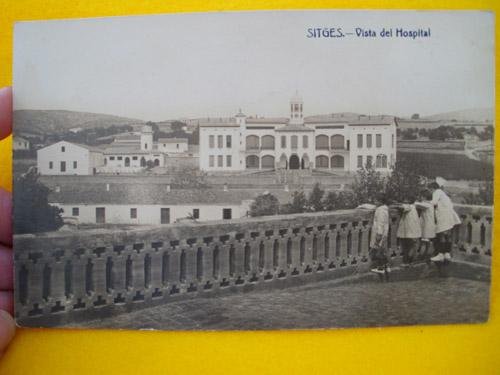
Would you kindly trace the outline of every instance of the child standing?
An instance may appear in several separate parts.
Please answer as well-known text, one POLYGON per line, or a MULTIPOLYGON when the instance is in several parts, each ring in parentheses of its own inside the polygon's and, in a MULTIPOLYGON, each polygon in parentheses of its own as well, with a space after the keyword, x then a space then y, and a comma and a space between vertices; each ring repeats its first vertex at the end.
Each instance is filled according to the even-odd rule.
POLYGON ((383 274, 390 271, 387 253, 387 240, 389 228, 389 211, 387 197, 382 193, 377 199, 378 206, 375 210, 370 241, 370 256, 372 263, 372 272, 383 274))
POLYGON ((422 236, 421 242, 424 247, 425 253, 424 257, 428 262, 430 257, 430 251, 431 243, 436 236, 435 214, 434 210, 434 206, 432 202, 432 193, 428 189, 421 191, 421 202, 415 202, 416 208, 421 212, 420 217, 422 236))
POLYGON ((420 219, 414 203, 415 201, 415 197, 410 197, 402 204, 397 205, 401 213, 401 217, 398 228, 397 236, 400 241, 403 258, 403 267, 408 267, 413 260, 418 244, 420 237, 421 239, 422 233, 420 219))

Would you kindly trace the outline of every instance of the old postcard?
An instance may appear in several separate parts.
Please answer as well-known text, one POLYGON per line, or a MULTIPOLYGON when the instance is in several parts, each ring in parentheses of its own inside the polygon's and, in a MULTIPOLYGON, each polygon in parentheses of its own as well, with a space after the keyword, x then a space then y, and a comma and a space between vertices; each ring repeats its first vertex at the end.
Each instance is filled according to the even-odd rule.
POLYGON ((16 23, 14 51, 14 201, 15 317, 22 326, 196 330, 297 329, 485 322, 488 318, 493 214, 494 65, 494 15, 486 12, 348 11, 224 12, 28 22, 16 23))

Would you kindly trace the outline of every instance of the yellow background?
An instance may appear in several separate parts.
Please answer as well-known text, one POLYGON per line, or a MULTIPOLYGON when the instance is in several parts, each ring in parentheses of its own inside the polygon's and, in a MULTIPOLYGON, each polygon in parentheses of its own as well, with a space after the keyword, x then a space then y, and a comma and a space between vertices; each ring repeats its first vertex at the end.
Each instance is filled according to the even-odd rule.
MULTIPOLYGON (((432 373, 441 374, 500 374, 500 322, 499 257, 496 253, 493 259, 493 276, 490 320, 487 324, 471 325, 399 327, 395 328, 278 332, 154 332, 35 329, 20 329, 5 356, 0 362, 0 374, 116 374, 227 373, 271 373, 412 374, 432 373)), ((276 0, 230 1, 197 0, 172 2, 147 0, 137 1, 113 0, 93 1, 71 0, 0 0, 0 86, 10 85, 12 78, 12 57, 13 25, 15 21, 28 20, 200 11, 276 9, 335 8, 472 9, 497 10, 496 1, 389 1, 385 0, 343 1, 280 1, 276 0)), ((11 139, 0 142, 0 186, 11 190, 11 139)), ((500 226, 496 225, 494 234, 497 239, 500 226)), ((498 208, 495 212, 495 222, 498 223, 498 208)), ((499 29, 496 23, 496 36, 498 41, 499 29)), ((500 180, 497 179, 496 189, 500 188, 500 180)), ((496 107, 498 119, 498 100, 496 107)))

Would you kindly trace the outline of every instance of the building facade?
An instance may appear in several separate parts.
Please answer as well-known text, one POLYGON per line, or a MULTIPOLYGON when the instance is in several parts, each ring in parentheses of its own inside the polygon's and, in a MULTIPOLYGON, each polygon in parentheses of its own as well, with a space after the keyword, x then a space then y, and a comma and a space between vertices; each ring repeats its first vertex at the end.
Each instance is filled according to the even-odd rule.
POLYGON ((14 151, 24 150, 25 151, 30 150, 30 141, 25 138, 18 136, 14 136, 13 138, 13 142, 12 146, 14 151))
POLYGON ((65 141, 61 141, 45 147, 37 151, 37 165, 38 173, 45 175, 92 175, 96 173, 98 168, 102 165, 104 160, 103 151, 97 148, 85 145, 77 144, 65 141))
POLYGON ((290 102, 290 115, 286 118, 258 118, 246 117, 241 111, 233 118, 222 121, 208 121, 200 124, 200 169, 211 172, 225 172, 250 170, 299 169, 318 169, 349 172, 370 165, 381 171, 389 171, 396 160, 396 123, 394 117, 384 116, 359 116, 347 118, 332 115, 303 117, 303 102, 300 96, 294 95, 290 102))

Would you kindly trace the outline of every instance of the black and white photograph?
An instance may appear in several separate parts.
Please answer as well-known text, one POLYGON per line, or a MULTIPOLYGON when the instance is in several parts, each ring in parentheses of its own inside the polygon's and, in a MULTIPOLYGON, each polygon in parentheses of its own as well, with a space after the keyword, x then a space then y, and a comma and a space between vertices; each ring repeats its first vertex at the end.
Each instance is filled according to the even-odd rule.
POLYGON ((218 12, 20 22, 15 25, 13 80, 13 190, 15 317, 19 326, 159 330, 276 330, 482 323, 488 321, 493 218, 494 103, 494 13, 474 11, 296 11, 218 12))

